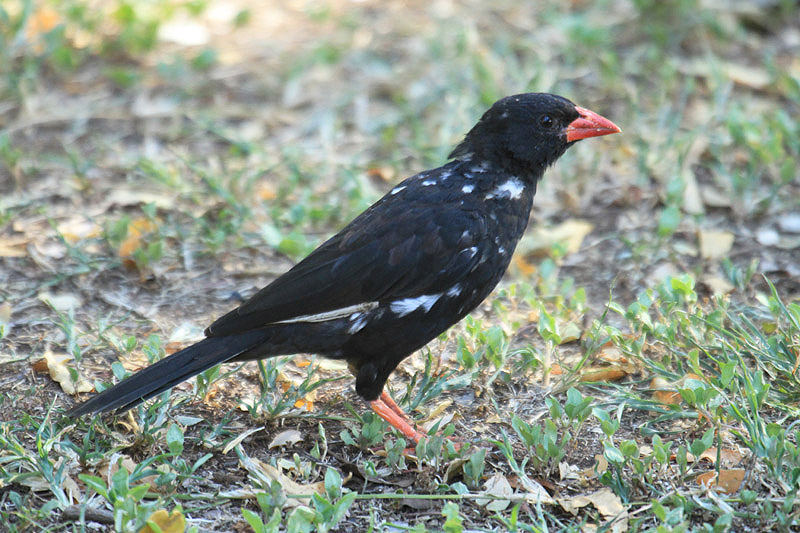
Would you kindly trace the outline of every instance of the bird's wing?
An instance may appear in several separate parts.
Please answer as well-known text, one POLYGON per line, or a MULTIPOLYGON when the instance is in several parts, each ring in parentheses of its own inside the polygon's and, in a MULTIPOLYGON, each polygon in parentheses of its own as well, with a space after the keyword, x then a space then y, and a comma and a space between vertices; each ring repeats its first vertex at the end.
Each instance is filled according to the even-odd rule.
POLYGON ((466 210, 459 205, 398 201, 390 196, 386 196, 283 275, 272 282, 236 309, 216 320, 205 332, 210 336, 235 334, 278 322, 295 320, 299 317, 322 318, 336 315, 336 311, 354 309, 361 304, 371 304, 441 292, 453 287, 481 260, 480 243, 486 236, 486 227, 478 211, 466 210))

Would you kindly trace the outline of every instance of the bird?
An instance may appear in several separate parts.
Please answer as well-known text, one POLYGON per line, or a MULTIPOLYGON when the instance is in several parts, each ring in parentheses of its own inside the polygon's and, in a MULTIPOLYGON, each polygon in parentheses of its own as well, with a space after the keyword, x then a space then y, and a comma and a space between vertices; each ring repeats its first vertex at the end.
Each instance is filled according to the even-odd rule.
POLYGON ((537 185, 547 168, 579 140, 621 132, 620 128, 608 119, 561 96, 545 93, 524 93, 504 97, 493 104, 450 153, 444 165, 406 178, 297 264, 205 329, 205 338, 141 370, 66 412, 70 417, 128 409, 218 364, 308 352, 345 361, 355 378, 355 390, 379 416, 416 444, 426 436, 383 388, 399 363, 473 311, 499 283, 527 226, 537 185))

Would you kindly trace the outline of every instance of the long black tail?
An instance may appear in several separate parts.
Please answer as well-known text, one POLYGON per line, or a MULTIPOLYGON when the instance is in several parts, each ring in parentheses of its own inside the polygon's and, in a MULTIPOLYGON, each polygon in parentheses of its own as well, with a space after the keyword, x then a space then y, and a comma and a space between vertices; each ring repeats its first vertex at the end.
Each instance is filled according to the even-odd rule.
POLYGON ((142 370, 86 401, 75 406, 66 413, 70 416, 78 416, 90 413, 105 412, 113 410, 124 411, 216 365, 230 360, 242 353, 266 342, 270 332, 263 330, 255 330, 235 335, 207 338, 167 357, 142 370))

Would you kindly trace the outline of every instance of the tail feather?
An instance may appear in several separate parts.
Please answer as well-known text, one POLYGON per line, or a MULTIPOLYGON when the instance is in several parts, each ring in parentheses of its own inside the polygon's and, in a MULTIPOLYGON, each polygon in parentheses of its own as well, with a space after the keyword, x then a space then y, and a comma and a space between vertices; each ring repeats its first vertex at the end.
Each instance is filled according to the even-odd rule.
POLYGON ((210 337, 171 355, 142 370, 69 410, 67 414, 73 417, 91 413, 104 412, 115 410, 124 411, 218 364, 231 360, 240 354, 265 342, 268 337, 268 332, 256 330, 236 335, 219 337, 210 337))

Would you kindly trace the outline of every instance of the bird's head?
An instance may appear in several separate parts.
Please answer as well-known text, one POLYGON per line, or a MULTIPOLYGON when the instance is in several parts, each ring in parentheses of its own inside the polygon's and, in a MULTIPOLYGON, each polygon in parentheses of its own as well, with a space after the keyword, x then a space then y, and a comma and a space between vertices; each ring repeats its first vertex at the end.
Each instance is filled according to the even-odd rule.
POLYGON ((547 167, 558 159, 570 145, 581 139, 621 132, 620 128, 611 121, 560 96, 544 93, 526 93, 506 97, 496 102, 467 134, 464 139, 450 154, 450 158, 489 163, 509 170, 518 175, 527 175, 538 179, 547 167))

